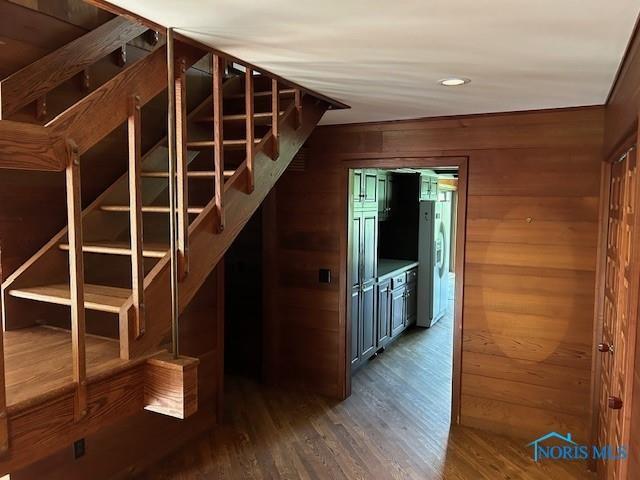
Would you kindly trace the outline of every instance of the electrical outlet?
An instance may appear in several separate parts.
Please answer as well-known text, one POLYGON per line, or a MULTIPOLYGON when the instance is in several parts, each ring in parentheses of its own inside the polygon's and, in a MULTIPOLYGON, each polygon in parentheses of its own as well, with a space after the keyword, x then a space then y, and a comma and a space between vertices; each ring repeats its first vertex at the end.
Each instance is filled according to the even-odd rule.
POLYGON ((74 458, 77 459, 81 458, 85 453, 85 440, 84 438, 74 442, 73 447, 74 454, 74 458))
POLYGON ((329 269, 320 269, 319 272, 319 282, 322 283, 327 283, 327 284, 331 283, 331 270, 329 269))

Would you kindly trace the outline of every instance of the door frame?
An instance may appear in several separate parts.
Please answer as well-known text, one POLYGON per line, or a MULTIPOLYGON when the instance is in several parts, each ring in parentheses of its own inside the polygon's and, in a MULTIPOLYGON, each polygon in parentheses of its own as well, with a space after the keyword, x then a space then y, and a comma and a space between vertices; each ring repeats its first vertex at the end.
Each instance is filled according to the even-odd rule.
POLYGON ((468 181, 468 156, 423 156, 409 155, 378 158, 369 158, 346 159, 341 161, 341 172, 343 191, 344 223, 340 243, 340 261, 346 276, 342 279, 341 304, 340 315, 344 333, 340 338, 339 370, 344 374, 343 378, 342 399, 351 395, 351 354, 350 289, 348 284, 351 277, 351 267, 349 263, 351 211, 349 199, 351 194, 351 183, 349 179, 349 170, 363 168, 433 168, 458 167, 458 198, 456 209, 455 294, 453 336, 452 370, 451 425, 458 425, 460 420, 462 355, 462 344, 464 277, 468 181))

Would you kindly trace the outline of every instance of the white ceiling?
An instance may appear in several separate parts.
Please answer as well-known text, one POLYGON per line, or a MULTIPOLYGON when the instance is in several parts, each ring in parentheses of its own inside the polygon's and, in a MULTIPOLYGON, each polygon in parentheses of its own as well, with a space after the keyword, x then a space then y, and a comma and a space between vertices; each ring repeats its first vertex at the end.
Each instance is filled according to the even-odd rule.
POLYGON ((640 0, 233 0, 112 0, 118 5, 165 26, 173 26, 181 33, 351 105, 352 109, 327 113, 322 123, 340 123, 604 104, 639 11, 640 0), (462 76, 473 80, 468 86, 440 87, 438 80, 450 76, 462 76))

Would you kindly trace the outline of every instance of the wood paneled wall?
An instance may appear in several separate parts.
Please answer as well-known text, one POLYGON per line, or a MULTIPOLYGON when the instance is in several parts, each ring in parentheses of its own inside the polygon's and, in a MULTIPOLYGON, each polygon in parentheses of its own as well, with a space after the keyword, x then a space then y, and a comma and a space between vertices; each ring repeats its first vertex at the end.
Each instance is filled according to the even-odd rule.
POLYGON ((587 108, 325 127, 319 128, 309 140, 303 171, 291 169, 280 180, 271 200, 271 218, 264 224, 277 226, 271 235, 266 227, 270 277, 264 284, 270 286, 269 323, 266 328, 272 348, 269 371, 285 373, 290 381, 301 381, 324 393, 340 397, 345 393, 345 363, 346 175, 350 159, 372 159, 394 158, 398 166, 411 157, 444 156, 467 156, 469 160, 467 234, 464 290, 461 423, 526 438, 553 430, 572 432, 578 439, 586 439, 589 421, 592 333, 600 168, 603 133, 603 108, 587 108), (330 285, 318 283, 318 268, 331 268, 333 281, 330 285))
POLYGON ((149 412, 141 412, 86 438, 86 452, 84 456, 76 460, 71 445, 63 445, 60 451, 21 470, 11 473, 12 480, 29 480, 45 478, 49 480, 103 480, 117 478, 130 478, 183 443, 210 428, 216 423, 221 414, 223 387, 223 371, 224 305, 224 267, 221 263, 205 282, 180 318, 181 353, 199 358, 198 375, 198 412, 184 421, 149 412))

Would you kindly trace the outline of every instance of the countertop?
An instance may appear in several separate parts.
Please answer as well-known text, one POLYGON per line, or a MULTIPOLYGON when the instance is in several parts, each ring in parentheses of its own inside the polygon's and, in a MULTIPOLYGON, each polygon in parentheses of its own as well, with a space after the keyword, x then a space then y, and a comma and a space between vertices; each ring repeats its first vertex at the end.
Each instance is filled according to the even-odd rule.
POLYGON ((384 259, 380 258, 382 259, 378 259, 378 280, 382 280, 394 275, 399 274, 407 270, 417 267, 420 264, 416 261, 411 260, 389 259, 384 259))

